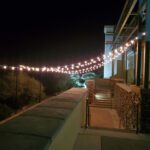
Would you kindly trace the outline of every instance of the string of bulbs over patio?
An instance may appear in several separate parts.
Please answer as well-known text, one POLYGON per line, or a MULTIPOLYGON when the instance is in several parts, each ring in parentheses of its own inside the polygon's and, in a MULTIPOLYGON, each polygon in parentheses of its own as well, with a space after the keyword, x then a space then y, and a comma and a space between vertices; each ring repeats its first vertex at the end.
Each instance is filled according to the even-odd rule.
MULTIPOLYGON (((50 66, 38 67, 22 65, 17 66, 1 65, 0 64, 0 69, 7 70, 17 71, 38 72, 54 72, 58 73, 73 74, 81 74, 89 72, 94 71, 100 68, 106 64, 110 63, 113 60, 117 58, 122 54, 126 52, 129 47, 133 46, 138 39, 138 37, 135 37, 135 38, 131 40, 125 44, 116 48, 111 52, 110 52, 106 55, 98 56, 94 58, 80 62, 72 64, 68 64, 68 65, 54 67, 50 66)), ((142 36, 144 36, 147 34, 144 32, 143 31, 142 36)))

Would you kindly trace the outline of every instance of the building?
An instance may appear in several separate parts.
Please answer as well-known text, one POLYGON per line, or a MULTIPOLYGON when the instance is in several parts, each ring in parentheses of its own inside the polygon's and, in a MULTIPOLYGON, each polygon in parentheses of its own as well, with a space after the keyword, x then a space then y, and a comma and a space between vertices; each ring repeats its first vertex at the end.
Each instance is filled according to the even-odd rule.
MULTIPOLYGON (((114 30, 114 26, 106 26, 104 27, 105 39, 105 55, 109 54, 111 52, 112 48, 113 36, 114 30)), ((105 66, 104 69, 104 78, 110 78, 112 75, 112 64, 110 61, 110 63, 103 65, 105 66)))
POLYGON ((150 1, 148 0, 133 0, 131 1, 126 1, 125 5, 119 20, 117 26, 106 26, 104 27, 105 39, 105 54, 108 58, 105 58, 104 73, 104 78, 114 77, 112 76, 118 77, 124 79, 126 83, 132 84, 136 84, 138 86, 145 88, 149 88, 150 86, 150 31, 150 1), (115 57, 116 55, 115 51, 116 51, 121 54, 117 57, 115 57), (110 55, 112 55, 111 59, 112 59, 110 62, 109 58, 110 55))

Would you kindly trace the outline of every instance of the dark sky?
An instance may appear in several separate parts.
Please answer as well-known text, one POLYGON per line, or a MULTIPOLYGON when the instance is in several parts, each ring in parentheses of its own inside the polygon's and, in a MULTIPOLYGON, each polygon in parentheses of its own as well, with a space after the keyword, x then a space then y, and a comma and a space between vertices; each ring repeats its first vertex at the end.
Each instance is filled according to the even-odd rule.
POLYGON ((103 30, 105 25, 117 24, 123 5, 125 0, 115 0, 83 1, 73 1, 58 1, 46 3, 42 1, 33 3, 16 3, 2 4, 1 6, 2 8, 0 14, 0 63, 13 65, 14 64, 43 65, 63 65, 73 63, 87 59, 99 55, 103 51, 104 43, 104 34, 103 30))

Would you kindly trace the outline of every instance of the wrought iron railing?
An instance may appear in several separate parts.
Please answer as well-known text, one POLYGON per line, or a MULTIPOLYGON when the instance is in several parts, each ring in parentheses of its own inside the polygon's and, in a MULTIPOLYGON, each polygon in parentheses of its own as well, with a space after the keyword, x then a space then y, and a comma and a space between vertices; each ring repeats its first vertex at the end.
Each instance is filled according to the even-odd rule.
POLYGON ((123 127, 128 130, 135 130, 137 132, 139 131, 139 127, 140 121, 139 122, 140 116, 139 118, 140 110, 140 96, 128 86, 124 84, 116 84, 115 89, 114 96, 116 105, 116 109, 119 115, 120 119, 120 125, 121 123, 123 127))

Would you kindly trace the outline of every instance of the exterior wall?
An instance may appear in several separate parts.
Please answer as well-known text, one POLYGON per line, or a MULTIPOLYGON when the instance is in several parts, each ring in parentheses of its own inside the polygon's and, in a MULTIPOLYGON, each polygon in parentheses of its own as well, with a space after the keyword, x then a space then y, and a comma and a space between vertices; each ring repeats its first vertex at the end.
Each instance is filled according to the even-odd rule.
POLYGON ((134 51, 133 51, 129 49, 127 53, 127 67, 126 65, 127 69, 126 67, 127 73, 127 82, 131 84, 134 84, 135 76, 135 56, 134 51))
POLYGON ((114 62, 114 75, 117 75, 117 59, 115 59, 114 62))
POLYGON ((117 76, 121 78, 122 74, 122 60, 117 60, 117 76))
POLYGON ((121 55, 117 57, 119 58, 114 59, 114 76, 121 77, 122 71, 122 63, 121 56, 121 55))
MULTIPOLYGON (((109 55, 107 54, 112 51, 112 44, 113 38, 114 26, 106 26, 104 27, 105 39, 105 55, 109 55)), ((108 63, 110 64, 105 64, 104 67, 104 78, 110 78, 112 75, 112 63, 108 63)))
MULTIPOLYGON (((110 78, 112 75, 112 63, 111 62, 109 63, 104 65, 104 78, 110 78)), ((111 45, 106 44, 108 45, 106 45, 105 43, 105 55, 107 55, 110 51, 111 53, 111 45)))

